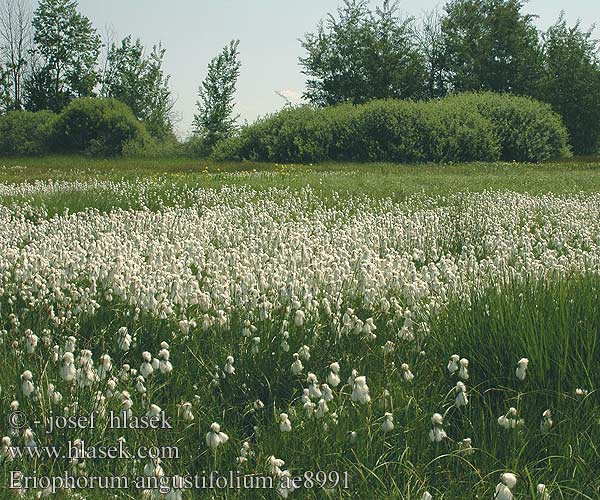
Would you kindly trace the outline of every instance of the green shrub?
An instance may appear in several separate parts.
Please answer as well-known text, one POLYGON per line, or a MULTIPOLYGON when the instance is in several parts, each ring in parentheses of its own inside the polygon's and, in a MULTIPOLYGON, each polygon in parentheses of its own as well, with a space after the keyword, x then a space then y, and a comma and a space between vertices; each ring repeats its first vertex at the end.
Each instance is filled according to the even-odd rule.
POLYGON ((532 98, 486 92, 484 93, 465 93, 448 97, 444 100, 453 107, 461 105, 473 108, 490 120, 493 125, 501 147, 501 159, 508 161, 532 161, 537 162, 571 155, 568 143, 568 132, 562 121, 560 115, 554 112, 549 104, 543 103, 532 98))
MULTIPOLYGON (((346 123, 343 129, 343 133, 337 133, 342 136, 338 141, 338 159, 343 160, 413 162, 418 162, 426 160, 426 121, 423 115, 423 105, 414 102, 393 100, 378 100, 356 107, 352 110, 347 108, 340 110, 345 116, 346 123)), ((342 127, 341 119, 338 123, 338 128, 342 127)), ((331 112, 335 114, 337 110, 333 108, 331 112)))
POLYGON ((332 142, 332 128, 327 119, 327 115, 319 110, 308 106, 304 106, 296 108, 287 108, 276 114, 260 122, 257 130, 245 129, 251 144, 254 144, 254 151, 249 155, 260 159, 265 158, 269 161, 283 162, 292 160, 305 163, 322 161, 329 158, 329 148, 332 142))
POLYGON ((175 137, 167 136, 161 140, 151 137, 142 141, 136 140, 130 140, 123 145, 122 156, 128 158, 144 158, 149 159, 154 158, 158 159, 163 158, 186 157, 192 156, 187 149, 185 144, 180 143, 175 137))
POLYGON ((57 115, 49 111, 30 112, 28 111, 12 111, 5 115, 0 117, 0 154, 10 156, 33 156, 47 154, 49 151, 54 122, 56 121, 57 115))
POLYGON ((182 146, 184 151, 187 156, 194 158, 205 158, 209 157, 216 146, 217 145, 211 146, 205 138, 197 135, 193 135, 184 142, 182 146))
POLYGON ((359 149, 354 142, 358 133, 356 129, 359 123, 356 117, 356 106, 349 104, 342 104, 322 109, 321 112, 327 115, 327 120, 332 129, 332 141, 329 147, 329 151, 330 159, 334 159, 340 161, 359 161, 359 149))
POLYGON ((424 159, 428 161, 441 162, 493 161, 500 159, 501 151, 498 138, 493 125, 489 119, 483 116, 475 109, 460 102, 452 103, 445 100, 421 103, 424 112, 423 117, 426 124, 424 128, 425 148, 424 159))
POLYGON ((220 141, 215 147, 212 153, 212 158, 222 160, 241 160, 283 162, 294 161, 305 163, 322 161, 331 158, 330 150, 334 141, 332 125, 326 113, 321 110, 308 106, 302 106, 293 108, 286 108, 278 113, 257 120, 254 124, 242 128, 240 132, 234 137, 220 141))
POLYGON ((532 99, 490 93, 476 94, 470 93, 427 102, 417 102, 393 100, 379 100, 356 106, 346 104, 321 109, 305 106, 285 109, 244 128, 234 137, 220 142, 213 152, 213 159, 308 163, 328 160, 377 162, 384 161, 409 163, 428 162, 489 161, 497 160, 538 161, 569 155, 567 132, 559 116, 546 105, 532 99))
MULTIPOLYGON (((224 161, 228 160, 239 161, 246 159, 254 161, 267 161, 269 157, 260 139, 264 136, 263 130, 264 118, 259 118, 255 123, 243 127, 233 136, 226 139, 222 139, 215 144, 209 154, 212 159, 219 161, 224 161)), ((203 147, 202 143, 198 143, 194 146, 199 154, 194 156, 201 156, 206 151, 203 147)), ((189 148, 194 148, 193 141, 189 148)))
POLYGON ((55 124, 54 129, 53 148, 60 152, 87 154, 93 156, 110 156, 119 155, 126 151, 144 150, 150 141, 150 137, 143 124, 137 119, 126 105, 114 99, 83 98, 74 100, 61 112, 55 124))
MULTIPOLYGON (((210 153, 211 158, 217 161, 225 161, 229 160, 234 161, 241 161, 243 158, 241 153, 244 148, 244 141, 243 134, 239 134, 231 138, 218 141, 213 147, 210 153)), ((200 158, 204 155, 195 153, 192 145, 191 147, 188 142, 187 148, 188 152, 191 151, 191 156, 200 158)), ((199 148, 194 150, 197 151, 203 151, 199 148)))

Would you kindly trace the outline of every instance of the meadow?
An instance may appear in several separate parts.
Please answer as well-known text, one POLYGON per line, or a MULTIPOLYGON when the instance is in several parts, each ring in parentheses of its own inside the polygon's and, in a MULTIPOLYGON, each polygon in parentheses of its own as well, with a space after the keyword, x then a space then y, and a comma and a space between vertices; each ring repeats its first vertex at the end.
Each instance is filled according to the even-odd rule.
POLYGON ((181 158, 157 160, 100 160, 60 156, 35 159, 0 159, 0 433, 1 498, 184 498, 445 499, 596 499, 600 497, 600 370, 600 162, 594 158, 537 164, 499 162, 437 165, 351 164, 288 165, 197 161, 181 158), (111 417, 140 422, 168 420, 170 428, 118 428, 111 417), (252 477, 270 481, 270 488, 239 488, 230 483, 252 477), (101 448, 128 449, 128 456, 99 456, 101 448), (107 481, 126 477, 130 482, 109 491, 107 481), (67 490, 68 478, 81 488, 67 490))

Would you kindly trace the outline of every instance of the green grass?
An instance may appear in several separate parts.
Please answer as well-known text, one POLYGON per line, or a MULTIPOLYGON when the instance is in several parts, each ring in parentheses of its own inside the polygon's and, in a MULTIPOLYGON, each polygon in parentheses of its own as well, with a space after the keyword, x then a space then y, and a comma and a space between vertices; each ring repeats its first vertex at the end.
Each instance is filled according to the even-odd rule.
POLYGON ((466 433, 473 436, 485 452, 486 470, 507 468, 540 482, 559 485, 563 498, 597 498, 599 485, 600 455, 595 436, 600 432, 600 408, 597 404, 598 393, 591 392, 587 397, 576 397, 575 388, 600 387, 600 373, 595 368, 600 352, 599 336, 600 326, 600 280, 594 276, 564 276, 545 283, 536 282, 508 285, 482 292, 473 297, 471 304, 453 303, 432 323, 426 349, 434 361, 433 372, 437 369, 439 380, 444 378, 442 363, 449 353, 456 353, 470 360, 473 405, 458 425, 466 433), (495 420, 511 406, 516 407, 528 426, 528 431, 514 435, 498 426, 495 420), (551 409, 555 425, 548 434, 539 433, 539 424, 546 409, 551 409), (521 383, 515 376, 516 361, 524 357, 531 361, 525 381, 521 383), (573 482, 567 478, 580 477, 579 481, 573 482))
MULTIPOLYGON (((257 442, 253 464, 262 471, 271 452, 297 471, 317 470, 347 472, 351 481, 349 490, 339 488, 328 496, 318 489, 297 493, 292 498, 355 498, 418 499, 426 487, 436 499, 491 498, 500 473, 509 469, 520 475, 515 499, 537 498, 533 492, 537 483, 546 482, 554 498, 589 500, 598 498, 600 460, 597 438, 600 432, 600 406, 595 392, 576 398, 575 387, 597 388, 600 378, 593 365, 600 355, 597 336, 600 325, 600 278, 573 276, 548 284, 527 284, 474 294, 471 306, 456 302, 432 324, 430 333, 416 343, 399 344, 393 356, 349 337, 334 346, 344 367, 359 365, 373 387, 388 388, 390 395, 373 392, 370 406, 350 405, 347 396, 339 396, 328 406, 340 415, 340 423, 323 430, 323 420, 301 421, 302 405, 298 400, 304 384, 301 378, 291 385, 287 356, 264 345, 258 354, 250 351, 250 342, 240 336, 241 325, 234 323, 227 329, 214 328, 185 340, 172 338, 170 323, 146 317, 133 322, 124 306, 104 304, 97 316, 80 324, 79 345, 103 352, 116 344, 116 328, 125 325, 133 332, 145 332, 144 343, 114 363, 141 359, 141 350, 158 351, 160 340, 169 339, 175 370, 168 383, 160 374, 147 381, 148 399, 158 403, 171 415, 177 415, 177 405, 183 401, 203 401, 195 409, 195 425, 178 426, 176 431, 127 431, 127 445, 178 445, 182 459, 167 462, 170 474, 230 469, 246 436, 257 442), (470 359, 469 406, 461 411, 453 407, 453 388, 457 379, 448 375, 445 368, 448 358, 455 352, 470 359), (201 445, 212 420, 218 420, 233 439, 215 455, 201 445), (235 356, 237 374, 245 381, 224 379, 217 385, 210 384, 214 364, 230 354, 235 356), (427 438, 432 413, 445 413, 444 427, 451 439, 434 447, 427 438), (496 419, 514 405, 527 423, 523 431, 500 430, 496 419), (277 427, 277 414, 285 409, 293 417, 294 432, 283 435, 277 427), (513 374, 517 359, 529 355, 531 363, 525 382, 519 382, 513 374), (547 435, 541 432, 538 424, 545 409, 551 409, 556 426, 547 435), (383 412, 394 409, 395 430, 385 436, 380 430, 383 412), (466 437, 473 439, 474 455, 460 455, 454 442, 466 437), (398 368, 401 362, 408 362, 416 376, 412 384, 403 382, 398 368), (255 412, 250 402, 260 398, 266 407, 255 412), (348 441, 351 430, 359 433, 355 444, 348 441)), ((330 343, 325 341, 326 323, 297 329, 291 324, 292 352, 305 342, 311 346, 311 359, 306 371, 314 369, 319 375, 331 360, 330 343)), ((41 355, 24 362, 15 352, 3 350, 2 387, 17 379, 25 368, 32 369, 39 381, 52 376, 53 367, 41 355)), ((100 437, 96 430, 73 430, 48 435, 38 434, 38 444, 67 445, 68 440, 79 438, 95 444, 115 442, 124 432, 108 429, 100 437)), ((88 469, 97 475, 131 475, 131 461, 88 460, 88 469)), ((24 473, 56 474, 64 465, 41 460, 20 466, 24 473)), ((47 318, 32 311, 21 315, 21 329, 53 327, 47 318)), ((279 320, 256 323, 263 338, 277 338, 279 320)), ((231 491, 226 498, 276 498, 272 493, 231 491)), ((94 399, 81 392, 79 414, 91 412, 94 399)), ((396 329, 379 325, 378 340, 395 339, 396 329)), ((20 408, 30 415, 39 406, 24 404, 20 408)), ((4 342, 12 342, 18 332, 9 330, 4 342)), ((2 396, 2 418, 11 399, 2 396)), ((70 389, 62 382, 56 388, 66 395, 70 389)), ((111 401, 109 408, 119 412, 119 404, 111 401)), ((85 498, 103 498, 101 491, 85 498)))
POLYGON ((596 158, 582 158, 556 163, 533 164, 499 163, 476 163, 449 165, 427 164, 420 165, 329 163, 314 165, 282 165, 259 163, 217 163, 206 160, 193 160, 185 158, 155 159, 94 159, 72 156, 53 156, 41 158, 0 158, 0 182, 10 183, 49 179, 58 180, 73 180, 100 179, 113 180, 146 177, 168 179, 178 183, 200 183, 208 187, 239 182, 259 187, 290 186, 296 188, 307 185, 327 190, 331 189, 352 193, 366 193, 381 197, 401 197, 416 193, 443 194, 460 191, 505 190, 536 193, 564 193, 580 191, 589 192, 600 191, 600 160, 596 158), (254 172, 272 172, 276 176, 224 180, 219 174, 225 172, 254 172))
POLYGON ((115 208, 138 209, 146 206, 154 211, 163 206, 185 203, 186 191, 197 188, 219 189, 225 186, 247 186, 253 189, 286 188, 297 190, 308 187, 325 199, 330 198, 334 192, 341 197, 367 195, 373 198, 390 198, 398 202, 416 195, 443 196, 460 192, 480 192, 490 190, 507 190, 524 193, 538 194, 551 193, 559 194, 600 192, 600 160, 596 158, 582 158, 561 163, 530 164, 502 163, 482 163, 447 165, 348 164, 330 163, 315 165, 286 165, 255 163, 221 163, 183 158, 155 159, 94 159, 70 156, 54 156, 44 158, 0 159, 0 183, 13 184, 41 181, 86 181, 97 180, 132 183, 126 196, 119 196, 112 190, 96 189, 76 190, 21 196, 0 195, 0 203, 7 205, 27 203, 36 207, 43 207, 49 217, 68 208, 71 213, 93 207, 105 212, 115 208), (155 183, 148 196, 138 197, 136 184, 141 180, 155 183))
MULTIPOLYGON (((126 438, 131 449, 141 445, 178 445, 183 459, 166 464, 168 475, 232 469, 244 439, 251 439, 256 454, 248 470, 265 472, 269 454, 282 458, 295 473, 313 470, 348 472, 351 487, 327 493, 319 489, 294 492, 289 498, 331 499, 370 498, 418 500, 427 488, 435 500, 465 498, 491 499, 501 472, 510 470, 520 475, 514 499, 542 499, 534 493, 537 483, 547 483, 553 499, 596 500, 600 494, 600 411, 599 388, 600 277, 593 275, 549 276, 547 281, 494 286, 474 293, 468 301, 452 301, 412 343, 397 339, 404 319, 381 313, 374 317, 378 327, 376 345, 357 335, 331 339, 331 318, 323 313, 300 329, 290 323, 290 352, 279 350, 284 315, 255 323, 262 340, 259 351, 253 353, 251 340, 241 335, 245 316, 234 310, 230 326, 196 330, 188 339, 176 334, 177 324, 145 315, 137 319, 130 305, 103 301, 97 315, 62 325, 53 324, 44 308, 32 309, 20 300, 0 295, 0 330, 5 329, 0 350, 0 422, 6 422, 10 403, 19 392, 20 375, 28 368, 41 388, 51 379, 68 400, 79 400, 78 414, 87 415, 93 408, 95 390, 104 390, 102 383, 83 391, 59 380, 59 367, 49 362, 52 346, 78 330, 79 348, 91 348, 96 359, 104 352, 116 353, 118 327, 125 326, 141 340, 129 353, 114 355, 115 369, 125 362, 138 369, 144 349, 156 354, 163 340, 169 341, 174 371, 170 378, 159 374, 147 380, 147 400, 158 404, 171 416, 183 401, 194 402, 194 425, 179 422, 175 432, 128 432, 126 438), (342 386, 351 368, 360 368, 372 389, 372 404, 363 407, 350 402, 348 385, 331 403, 327 430, 322 421, 303 419, 304 409, 300 401, 307 371, 314 371, 323 383, 329 363, 336 360, 343 366, 342 386), (451 354, 470 359, 469 406, 460 410, 453 406, 456 377, 449 377, 445 367, 451 354), (51 329, 51 342, 29 356, 13 348, 13 341, 22 346, 27 327, 41 336, 45 328, 51 329), (232 439, 214 454, 204 446, 204 435, 217 420, 232 439), (428 441, 432 413, 445 413, 444 427, 451 439, 436 446, 428 441), (290 376, 290 355, 305 344, 311 347, 311 360, 305 363, 304 377, 290 376), (497 419, 514 405, 527 424, 521 432, 500 429, 497 419), (220 378, 214 374, 229 354, 235 357, 237 379, 220 378), (293 433, 280 433, 276 418, 284 410, 293 417, 293 433), (526 380, 520 383, 515 376, 516 362, 524 356, 531 360, 526 380), (393 409, 395 430, 385 435, 380 431, 384 412, 393 409), (555 425, 549 433, 542 433, 539 424, 545 409, 551 409, 555 425), (466 456, 457 451, 456 443, 466 436, 472 438, 475 454, 466 456), (415 375, 413 383, 403 382, 399 367, 406 361, 415 375), (396 342, 396 352, 387 354, 380 348, 388 339, 396 342), (575 396, 578 386, 590 390, 586 397, 575 396), (254 411, 251 403, 260 398, 265 408, 254 411), (8 318, 14 312, 21 324, 14 328, 8 318), (340 416, 338 426, 331 421, 333 411, 340 416), (358 432, 356 443, 349 440, 350 431, 358 432)), ((145 204, 155 211, 173 204, 185 204, 188 187, 248 186, 256 190, 282 186, 298 191, 307 185, 324 197, 365 196, 402 200, 415 195, 443 196, 464 191, 508 190, 535 194, 600 192, 600 160, 591 159, 536 165, 498 163, 449 165, 327 164, 312 166, 288 166, 261 164, 218 164, 179 158, 156 160, 95 160, 73 157, 53 157, 38 159, 0 159, 0 183, 17 183, 38 180, 105 180, 130 183, 131 193, 126 197, 101 189, 41 195, 0 197, 0 203, 44 207, 46 215, 87 209, 138 208, 145 204), (141 180, 154 180, 150 193, 141 198, 135 184, 141 180)), ((51 435, 37 434, 38 444, 66 445, 68 439, 82 438, 91 444, 115 443, 123 432, 109 429, 104 432, 77 430, 51 435)), ((88 460, 88 474, 132 476, 132 461, 88 460)), ((70 466, 62 461, 40 461, 18 464, 23 472, 54 476, 70 466)), ((277 498, 274 492, 229 491, 218 498, 247 499, 277 498)), ((47 417, 53 410, 26 398, 20 407, 26 414, 47 417)), ((11 466, 0 465, 0 483, 6 484, 11 466)), ((192 305, 186 317, 202 319, 203 311, 192 305)), ((85 498, 107 498, 106 492, 85 492, 85 498)), ((142 414, 145 407, 136 393, 135 414, 142 414)), ((118 412, 121 404, 113 399, 108 408, 118 412)), ((122 498, 140 498, 132 492, 122 492, 122 498)), ((121 385, 134 393, 134 382, 121 385)), ((370 311, 355 311, 364 318, 370 311)))

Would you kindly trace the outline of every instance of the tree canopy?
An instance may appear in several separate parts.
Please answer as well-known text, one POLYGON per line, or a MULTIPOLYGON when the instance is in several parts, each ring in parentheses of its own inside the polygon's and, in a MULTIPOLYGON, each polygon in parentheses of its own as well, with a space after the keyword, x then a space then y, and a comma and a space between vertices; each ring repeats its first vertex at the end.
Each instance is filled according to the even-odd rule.
POLYGON ((543 76, 540 81, 539 98, 548 102, 561 114, 570 133, 572 145, 577 152, 584 154, 597 153, 600 143, 600 68, 598 43, 593 39, 591 30, 586 31, 582 30, 578 21, 572 28, 568 26, 562 14, 558 21, 543 34, 542 43, 544 58, 543 76))
POLYGON ((210 149, 218 140, 229 137, 235 129, 238 116, 233 114, 234 106, 234 96, 241 65, 239 58, 239 40, 232 40, 219 54, 210 61, 207 75, 199 88, 199 100, 197 104, 198 112, 194 117, 194 132, 196 136, 201 138, 210 149))
POLYGON ((387 0, 373 11, 368 8, 368 2, 364 0, 344 0, 343 6, 338 9, 337 16, 330 14, 325 22, 319 23, 316 33, 307 33, 301 43, 307 54, 299 60, 307 77, 305 99, 319 105, 331 105, 344 102, 360 103, 379 98, 423 98, 426 76, 424 57, 418 49, 414 35, 412 18, 403 19, 399 16, 397 3, 387 0))
POLYGON ((541 52, 539 47, 537 30, 533 24, 533 16, 522 13, 523 3, 519 0, 453 0, 447 4, 441 26, 444 48, 444 59, 451 89, 457 91, 487 90, 532 95, 541 71, 541 52))
POLYGON ((89 19, 77 11, 77 2, 73 0, 41 0, 33 16, 33 20, 35 51, 41 59, 41 64, 34 71, 28 86, 28 96, 29 108, 35 110, 40 109, 61 110, 72 98, 91 96, 98 81, 97 62, 101 45, 100 38, 89 19))
POLYGON ((102 76, 102 87, 101 94, 105 97, 114 98, 128 105, 136 117, 144 121, 150 133, 157 138, 164 138, 173 132, 172 118, 174 103, 169 86, 169 76, 165 75, 162 68, 165 51, 160 45, 154 47, 150 53, 146 54, 142 43, 138 38, 134 43, 130 34, 119 45, 113 44, 109 47, 106 66, 106 70, 102 76))

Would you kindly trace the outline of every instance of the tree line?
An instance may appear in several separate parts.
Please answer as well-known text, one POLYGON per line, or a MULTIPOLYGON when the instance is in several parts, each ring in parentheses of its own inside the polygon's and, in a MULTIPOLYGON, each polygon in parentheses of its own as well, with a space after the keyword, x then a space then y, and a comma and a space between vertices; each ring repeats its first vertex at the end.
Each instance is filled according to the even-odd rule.
MULTIPOLYGON (((517 0, 450 0, 442 10, 427 13, 419 20, 401 15, 397 3, 387 0, 372 9, 367 0, 345 0, 338 10, 321 21, 314 32, 306 34, 300 41, 306 54, 299 61, 306 80, 305 100, 318 107, 347 103, 360 104, 379 99, 433 100, 455 93, 473 91, 488 91, 533 97, 550 104, 564 119, 575 153, 592 154, 598 152, 600 133, 600 65, 598 41, 578 23, 569 27, 563 14, 548 30, 540 31, 534 25, 535 16, 524 12, 524 2, 517 0)), ((26 0, 3 0, 0 4, 0 112, 49 110, 58 113, 75 99, 85 97, 113 98, 127 105, 156 140, 174 139, 175 103, 163 65, 165 48, 158 44, 149 50, 131 34, 117 42, 103 42, 90 20, 79 12, 77 0, 40 0, 34 12, 26 0)), ((207 154, 217 142, 234 134, 238 128, 234 107, 235 88, 240 72, 239 41, 233 40, 208 64, 208 74, 199 88, 199 98, 193 124, 193 140, 201 154, 207 154)))
POLYGON ((301 42, 307 53, 300 61, 307 80, 304 98, 320 107, 349 101, 357 105, 374 99, 391 98, 420 100, 440 98, 452 93, 471 91, 489 91, 534 97, 551 105, 562 117, 569 131, 573 148, 578 154, 592 154, 598 152, 600 133, 600 66, 598 42, 592 38, 592 29, 584 30, 579 22, 569 27, 562 12, 556 22, 545 31, 538 30, 533 23, 536 16, 524 12, 524 2, 520 0, 451 0, 439 11, 428 12, 419 23, 413 18, 402 18, 397 3, 387 0, 373 10, 367 0, 345 0, 336 15, 331 14, 319 24, 315 32, 307 34, 301 42))
POLYGON ((100 35, 87 17, 78 12, 77 0, 41 0, 33 13, 28 0, 2 0, 0 11, 0 104, 2 111, 22 110, 35 111, 48 110, 59 113, 75 98, 92 97, 116 98, 129 106, 137 118, 143 121, 151 134, 156 138, 163 139, 173 135, 174 100, 169 85, 169 77, 162 68, 165 49, 158 45, 147 51, 140 40, 128 36, 118 43, 103 44, 100 35), (105 59, 101 64, 99 60, 102 45, 106 45, 105 59))

